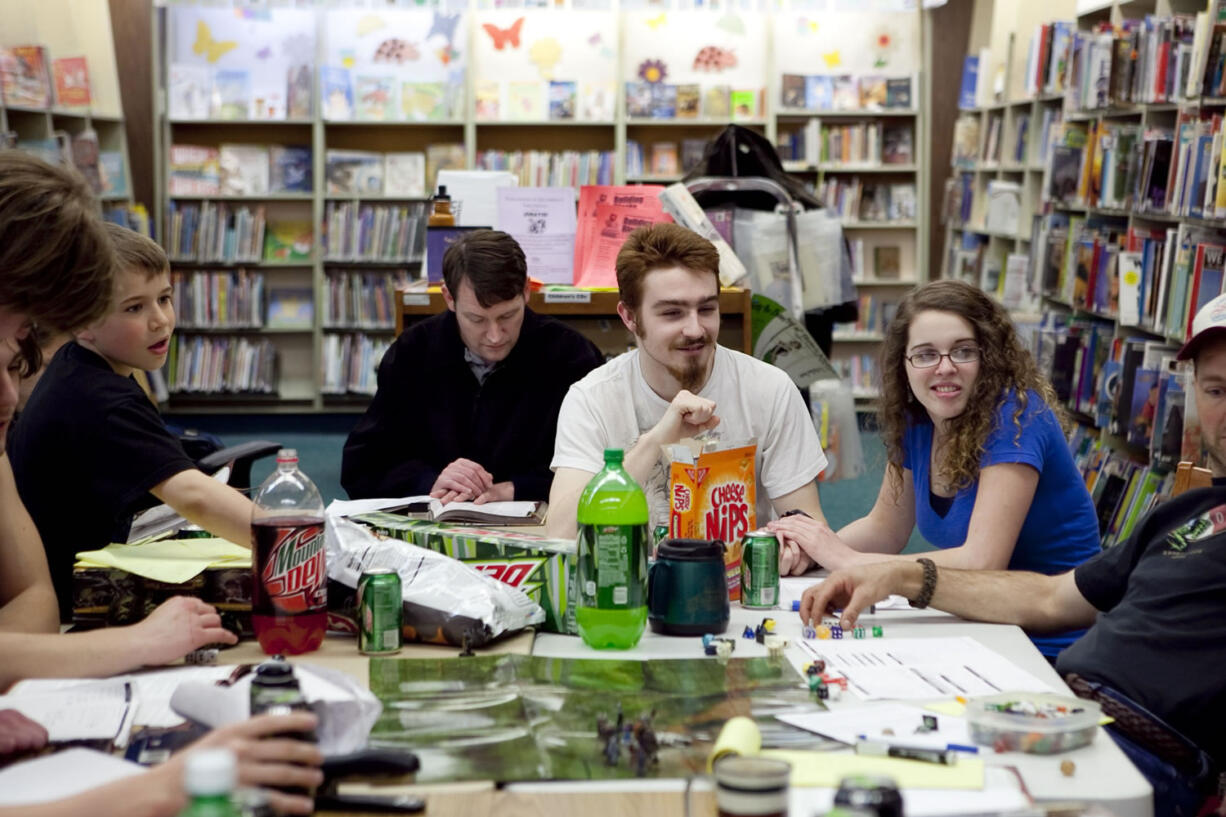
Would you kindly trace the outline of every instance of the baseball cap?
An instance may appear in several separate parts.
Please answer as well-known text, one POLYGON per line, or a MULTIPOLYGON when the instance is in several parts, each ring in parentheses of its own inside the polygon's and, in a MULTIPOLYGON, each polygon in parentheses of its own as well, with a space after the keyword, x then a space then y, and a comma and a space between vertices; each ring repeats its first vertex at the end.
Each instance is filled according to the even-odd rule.
POLYGON ((1179 351, 1177 355, 1177 360, 1185 360, 1193 358, 1205 342, 1216 337, 1226 337, 1226 293, 1216 297, 1207 303, 1198 311, 1193 320, 1191 336, 1179 351))

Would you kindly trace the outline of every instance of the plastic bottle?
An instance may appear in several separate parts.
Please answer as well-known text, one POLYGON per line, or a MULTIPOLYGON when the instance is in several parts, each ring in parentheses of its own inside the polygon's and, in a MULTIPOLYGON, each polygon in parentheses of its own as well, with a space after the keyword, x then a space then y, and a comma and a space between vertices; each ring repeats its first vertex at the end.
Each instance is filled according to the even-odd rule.
POLYGON ((240 817, 240 813, 233 803, 232 798, 237 778, 236 759, 232 750, 223 748, 196 751, 188 756, 184 777, 184 786, 191 799, 187 807, 180 813, 180 817, 240 817))
MULTIPOLYGON (((296 711, 310 712, 314 711, 301 692, 300 684, 291 664, 279 655, 259 664, 253 673, 249 694, 251 716, 263 714, 286 715, 296 711)), ((279 736, 307 742, 317 742, 317 736, 312 732, 300 733, 288 733, 279 736)), ((300 787, 278 786, 279 790, 312 798, 315 791, 300 787)))
POLYGON ((623 468, 623 450, 605 449, 605 468, 589 481, 579 501, 576 517, 579 525, 578 562, 579 599, 575 615, 579 632, 585 643, 597 649, 629 649, 640 640, 647 618, 647 580, 648 506, 642 489, 623 468))
POLYGON ((446 185, 440 185, 436 194, 432 199, 432 210, 428 217, 428 227, 443 226, 455 226, 456 222, 451 206, 451 198, 447 193, 446 185))
POLYGON ((296 451, 282 448, 277 457, 277 469, 261 486, 256 497, 252 523, 254 557, 253 561, 252 620, 254 630, 262 649, 268 654, 296 654, 316 650, 322 642, 326 628, 326 577, 324 543, 324 505, 316 486, 299 470, 296 451))

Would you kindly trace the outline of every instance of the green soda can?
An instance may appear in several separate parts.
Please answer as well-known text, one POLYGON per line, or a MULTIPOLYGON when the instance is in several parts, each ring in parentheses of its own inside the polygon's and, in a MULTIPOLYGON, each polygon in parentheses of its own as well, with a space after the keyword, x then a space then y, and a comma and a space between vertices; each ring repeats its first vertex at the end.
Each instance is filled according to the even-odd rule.
POLYGON ((402 608, 401 581, 395 570, 388 568, 373 568, 363 572, 358 583, 357 594, 359 625, 358 639, 360 652, 370 655, 385 655, 399 652, 402 644, 402 608))
POLYGON ((669 537, 669 527, 665 524, 660 524, 655 526, 652 533, 652 546, 653 550, 658 547, 660 543, 669 537))
POLYGON ((780 550, 777 538, 768 530, 760 529, 746 534, 742 541, 741 580, 741 602, 744 608, 767 609, 778 606, 780 590, 779 564, 780 550))

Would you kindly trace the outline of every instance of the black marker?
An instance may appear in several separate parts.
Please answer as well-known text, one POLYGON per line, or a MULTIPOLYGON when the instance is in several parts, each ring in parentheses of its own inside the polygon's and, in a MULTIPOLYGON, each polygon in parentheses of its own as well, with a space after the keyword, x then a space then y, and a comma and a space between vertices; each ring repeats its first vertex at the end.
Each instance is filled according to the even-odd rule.
POLYGON ((901 746, 873 740, 858 740, 855 746, 855 752, 862 755, 881 756, 915 760, 946 765, 954 765, 957 760, 956 752, 952 751, 920 747, 901 746))

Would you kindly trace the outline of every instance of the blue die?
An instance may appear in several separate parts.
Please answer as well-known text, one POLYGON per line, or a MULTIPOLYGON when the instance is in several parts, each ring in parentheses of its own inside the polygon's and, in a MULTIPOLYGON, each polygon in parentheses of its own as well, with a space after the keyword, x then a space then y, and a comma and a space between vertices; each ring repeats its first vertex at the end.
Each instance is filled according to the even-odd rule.
POLYGON ((833 625, 830 629, 832 639, 842 639, 843 635, 843 628, 839 625, 833 625))

